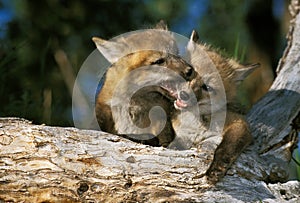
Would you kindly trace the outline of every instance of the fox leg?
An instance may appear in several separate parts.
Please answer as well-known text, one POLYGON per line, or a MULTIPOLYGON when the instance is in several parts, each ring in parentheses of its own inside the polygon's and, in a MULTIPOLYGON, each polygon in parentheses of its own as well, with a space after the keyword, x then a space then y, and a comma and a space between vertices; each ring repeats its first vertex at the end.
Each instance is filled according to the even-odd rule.
POLYGON ((115 124, 112 115, 111 109, 109 105, 103 103, 99 103, 97 104, 96 105, 96 114, 97 120, 101 130, 105 132, 110 132, 108 133, 116 134, 117 132, 114 126, 115 126, 115 124))
POLYGON ((127 139, 137 143, 148 145, 156 147, 161 146, 159 142, 159 138, 154 135, 150 134, 119 134, 117 135, 127 139))
POLYGON ((248 125, 246 121, 242 119, 238 119, 233 122, 224 129, 222 142, 220 144, 216 149, 213 161, 206 173, 208 180, 213 183, 217 182, 225 175, 227 171, 233 163, 238 157, 245 147, 252 142, 252 137, 249 130, 248 125))
POLYGON ((160 134, 156 136, 150 133, 146 134, 117 134, 120 136, 130 140, 134 142, 152 146, 157 147, 161 146, 166 147, 172 142, 175 136, 175 133, 170 122, 168 120, 167 122, 160 134))
POLYGON ((157 147, 161 146, 166 147, 172 142, 175 136, 175 133, 170 122, 168 120, 163 130, 161 131, 159 135, 156 136, 150 133, 148 134, 117 134, 120 136, 130 140, 134 142, 148 145, 157 147))

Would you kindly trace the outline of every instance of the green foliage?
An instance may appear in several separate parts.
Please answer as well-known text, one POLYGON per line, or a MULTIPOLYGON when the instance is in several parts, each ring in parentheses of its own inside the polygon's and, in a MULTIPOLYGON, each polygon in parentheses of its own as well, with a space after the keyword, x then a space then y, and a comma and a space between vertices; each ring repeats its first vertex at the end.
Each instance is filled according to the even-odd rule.
POLYGON ((299 150, 295 150, 295 158, 297 162, 296 168, 298 180, 300 180, 300 164, 299 166, 300 162, 300 150, 298 149, 299 150))
POLYGON ((234 48, 234 53, 233 57, 239 61, 243 63, 245 61, 246 51, 246 47, 244 46, 241 47, 240 41, 240 37, 239 34, 236 41, 235 50, 234 48), (241 49, 243 50, 240 50, 241 49))
POLYGON ((57 50, 63 50, 66 54, 71 65, 75 76, 85 59, 95 48, 91 38, 97 36, 107 39, 129 31, 151 27, 163 18, 168 24, 171 30, 176 30, 174 25, 185 29, 195 29, 200 31, 200 39, 214 47, 218 47, 243 62, 247 60, 248 55, 249 35, 245 22, 249 4, 259 1, 233 0, 222 1, 214 0, 192 0, 186 1, 170 0, 166 1, 158 0, 120 0, 116 1, 76 0, 71 1, 63 0, 46 0, 42 1, 24 0, 11 0, 15 16, 7 27, 5 38, 0 43, 0 91, 2 98, 0 102, 0 116, 21 116, 39 123, 67 126, 73 125, 72 121, 71 108, 72 99, 57 62, 54 56, 57 50), (50 107, 45 105, 45 95, 46 91, 52 98, 50 107), (197 14, 198 9, 206 12, 197 14), (45 116, 46 112, 52 115, 45 116), (207 10, 203 9, 207 5, 207 10), (193 25, 188 24, 193 21, 193 25))
POLYGON ((239 58, 237 53, 241 45, 242 53, 245 48, 249 42, 245 21, 246 22, 247 5, 247 1, 237 0, 229 0, 225 1, 211 0, 209 3, 208 10, 206 14, 199 23, 200 33, 202 40, 208 42, 214 46, 221 47, 232 56, 239 58))
POLYGON ((1 43, 0 52, 0 76, 1 80, 0 91, 2 98, 0 101, 0 116, 17 116, 24 117, 38 123, 44 123, 54 125, 68 126, 73 125, 71 111, 71 98, 57 63, 55 60, 54 55, 57 50, 63 50, 67 55, 73 69, 74 75, 76 75, 85 59, 95 48, 91 38, 97 36, 107 39, 132 30, 151 27, 161 19, 165 19, 168 23, 174 18, 181 13, 184 8, 181 1, 134 1, 128 0, 114 1, 72 0, 74 1, 56 0, 35 1, 29 0, 20 1, 14 0, 10 2, 13 6, 15 16, 9 24, 6 37, 1 43), (50 89, 52 98, 50 107, 44 106, 44 93, 50 89), (51 113, 50 120, 45 118, 45 112, 51 113))

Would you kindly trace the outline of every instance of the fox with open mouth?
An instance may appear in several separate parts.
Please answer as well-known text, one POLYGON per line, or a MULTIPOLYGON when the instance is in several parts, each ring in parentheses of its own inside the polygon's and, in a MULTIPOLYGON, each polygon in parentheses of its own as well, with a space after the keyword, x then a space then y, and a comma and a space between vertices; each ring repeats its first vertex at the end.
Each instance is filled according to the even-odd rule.
POLYGON ((138 34, 114 41, 108 41, 98 38, 92 38, 98 49, 112 64, 106 71, 104 80, 100 91, 96 98, 96 103, 95 108, 97 120, 101 130, 111 133, 120 135, 129 139, 154 146, 162 146, 167 147, 175 137, 175 133, 171 122, 177 117, 178 109, 183 109, 196 104, 201 95, 200 86, 201 80, 194 68, 180 57, 176 55, 177 51, 176 42, 172 48, 172 36, 166 31, 155 29, 142 34, 138 34), (149 47, 141 47, 140 42, 143 39, 151 42, 149 47), (160 48, 151 44, 163 44, 162 38, 166 35, 167 43, 160 48), (138 46, 139 50, 134 50, 135 46, 138 46))

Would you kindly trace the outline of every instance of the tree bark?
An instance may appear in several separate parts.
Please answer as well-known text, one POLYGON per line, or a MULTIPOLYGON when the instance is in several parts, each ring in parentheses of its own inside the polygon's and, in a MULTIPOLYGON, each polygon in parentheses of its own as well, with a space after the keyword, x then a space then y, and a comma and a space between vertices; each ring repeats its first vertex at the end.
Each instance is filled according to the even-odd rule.
POLYGON ((203 176, 212 158, 212 154, 206 149, 194 149, 179 151, 158 147, 152 147, 135 143, 111 134, 97 131, 35 125, 26 120, 17 118, 0 118, 0 202, 256 202, 300 202, 300 181, 287 181, 288 173, 288 164, 291 158, 291 152, 297 142, 300 124, 300 27, 299 2, 295 0, 291 3, 291 10, 294 17, 288 37, 289 43, 278 67, 278 75, 270 90, 252 109, 247 116, 255 140, 238 159, 222 180, 214 186, 207 185, 203 176))

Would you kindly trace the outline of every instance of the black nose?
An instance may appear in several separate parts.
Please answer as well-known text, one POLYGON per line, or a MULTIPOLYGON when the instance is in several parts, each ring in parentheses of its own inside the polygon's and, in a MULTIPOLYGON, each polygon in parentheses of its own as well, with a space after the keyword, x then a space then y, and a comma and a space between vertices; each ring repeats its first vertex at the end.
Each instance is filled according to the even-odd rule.
POLYGON ((184 101, 186 101, 190 99, 190 97, 188 93, 184 91, 180 91, 179 96, 180 99, 184 101))

